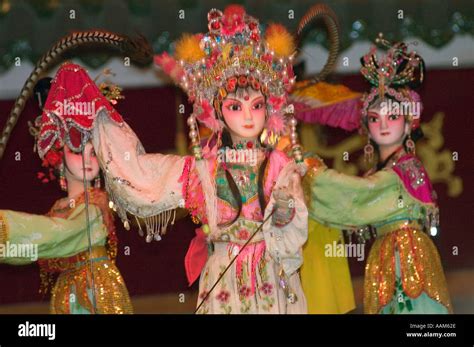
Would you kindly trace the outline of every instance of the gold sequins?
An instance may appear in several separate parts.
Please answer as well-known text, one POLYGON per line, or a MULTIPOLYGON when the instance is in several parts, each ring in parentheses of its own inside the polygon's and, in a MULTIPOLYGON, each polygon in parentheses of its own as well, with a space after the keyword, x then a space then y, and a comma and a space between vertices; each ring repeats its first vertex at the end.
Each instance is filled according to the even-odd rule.
MULTIPOLYGON (((96 299, 97 314, 129 314, 134 313, 129 295, 123 279, 114 263, 109 260, 101 260, 103 261, 94 262, 92 266, 94 275, 94 280, 96 299)), ((64 272, 60 274, 52 291, 50 310, 52 314, 71 314, 71 309, 70 304, 71 300, 77 300, 79 304, 90 312, 93 312, 93 306, 88 295, 87 290, 91 287, 89 263, 87 263, 74 270, 64 272)))
POLYGON ((401 224, 396 228, 376 240, 371 249, 366 266, 364 288, 364 313, 376 314, 391 300, 395 292, 395 251, 398 250, 400 258, 400 270, 403 290, 410 298, 416 298, 424 292, 431 298, 445 306, 452 313, 452 308, 443 269, 437 249, 429 237, 417 226, 401 224))

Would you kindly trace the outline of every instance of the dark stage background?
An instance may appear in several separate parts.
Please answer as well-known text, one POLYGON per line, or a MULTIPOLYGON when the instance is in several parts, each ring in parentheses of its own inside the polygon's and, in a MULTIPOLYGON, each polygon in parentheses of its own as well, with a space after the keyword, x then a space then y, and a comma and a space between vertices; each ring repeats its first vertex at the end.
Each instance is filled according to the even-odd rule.
MULTIPOLYGON (((474 79, 474 69, 428 70, 428 77, 421 91, 424 108, 422 121, 429 121, 436 112, 445 112, 443 132, 445 142, 443 147, 460 154, 453 174, 463 179, 463 192, 457 198, 448 197, 445 184, 436 184, 435 188, 438 194, 441 211, 441 234, 435 238, 446 272, 466 268, 472 268, 474 264, 473 243, 474 209, 473 184, 474 157, 472 153, 473 124, 472 83, 474 79), (459 255, 453 255, 453 247, 458 247, 459 255)), ((118 222, 119 252, 117 263, 132 296, 147 294, 184 291, 188 289, 184 269, 184 256, 190 241, 194 234, 194 225, 187 216, 175 225, 160 242, 146 243, 134 229, 126 232, 118 222), (130 246, 131 254, 126 256, 123 251, 126 246, 130 246)), ((8 209, 40 214, 46 213, 55 200, 63 196, 57 183, 43 184, 35 177, 40 168, 40 160, 33 150, 33 138, 29 135, 27 121, 35 118, 39 111, 35 102, 30 100, 11 137, 4 157, 0 164, 0 209, 8 209), (21 161, 15 161, 15 152, 21 152, 21 161)), ((176 96, 179 92, 173 86, 124 91, 126 99, 120 102, 117 108, 138 135, 148 152, 166 152, 175 150, 176 123, 176 96)), ((41 300, 38 290, 40 281, 38 268, 36 264, 25 266, 14 266, 0 265, 0 304, 41 300)), ((358 91, 364 91, 368 87, 359 75, 335 77, 339 81, 358 91)), ((0 125, 3 126, 14 101, 0 101, 0 125)), ((363 264, 351 261, 352 276, 363 275, 363 264)), ((347 136, 340 132, 335 132, 335 137, 347 136)), ((185 124, 183 115, 180 120, 185 124)))

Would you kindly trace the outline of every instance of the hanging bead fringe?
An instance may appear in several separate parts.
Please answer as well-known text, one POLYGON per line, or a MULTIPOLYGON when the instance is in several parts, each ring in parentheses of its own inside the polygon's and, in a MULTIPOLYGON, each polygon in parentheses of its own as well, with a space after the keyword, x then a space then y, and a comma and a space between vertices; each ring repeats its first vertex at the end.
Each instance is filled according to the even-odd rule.
MULTIPOLYGON (((154 240, 160 241, 162 235, 166 234, 169 224, 174 225, 176 218, 176 209, 171 209, 149 217, 139 217, 134 215, 136 221, 139 229, 138 231, 139 235, 143 237, 145 234, 142 226, 142 222, 145 226, 146 234, 146 242, 150 242, 154 240)), ((122 221, 126 230, 130 230, 130 223, 126 211, 122 208, 120 208, 116 202, 117 200, 111 189, 106 178, 105 184, 109 197, 109 207, 114 210, 118 214, 122 221)))

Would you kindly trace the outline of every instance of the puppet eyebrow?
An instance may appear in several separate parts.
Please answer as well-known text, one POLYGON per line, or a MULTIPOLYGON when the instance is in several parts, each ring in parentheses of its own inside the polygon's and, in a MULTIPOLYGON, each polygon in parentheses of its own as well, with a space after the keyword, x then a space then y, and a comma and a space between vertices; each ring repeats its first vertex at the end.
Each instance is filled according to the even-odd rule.
POLYGON ((228 97, 224 102, 228 101, 226 102, 233 102, 231 101, 236 102, 240 102, 238 103, 242 102, 236 99, 232 98, 230 98, 228 97))
POLYGON ((372 112, 374 111, 370 112, 369 110, 368 115, 376 116, 379 117, 379 114, 376 112, 372 112))

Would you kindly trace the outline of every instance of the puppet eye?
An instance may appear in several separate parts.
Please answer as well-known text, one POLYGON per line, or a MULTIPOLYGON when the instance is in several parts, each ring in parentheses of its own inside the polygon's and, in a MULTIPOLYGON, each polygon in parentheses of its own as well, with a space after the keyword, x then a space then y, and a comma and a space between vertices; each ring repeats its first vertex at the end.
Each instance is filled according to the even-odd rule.
POLYGON ((397 120, 400 116, 401 115, 391 114, 393 115, 389 115, 388 119, 394 121, 392 120, 397 120))
POLYGON ((378 122, 379 118, 378 120, 378 117, 373 116, 369 116, 369 122, 372 123, 378 122))

